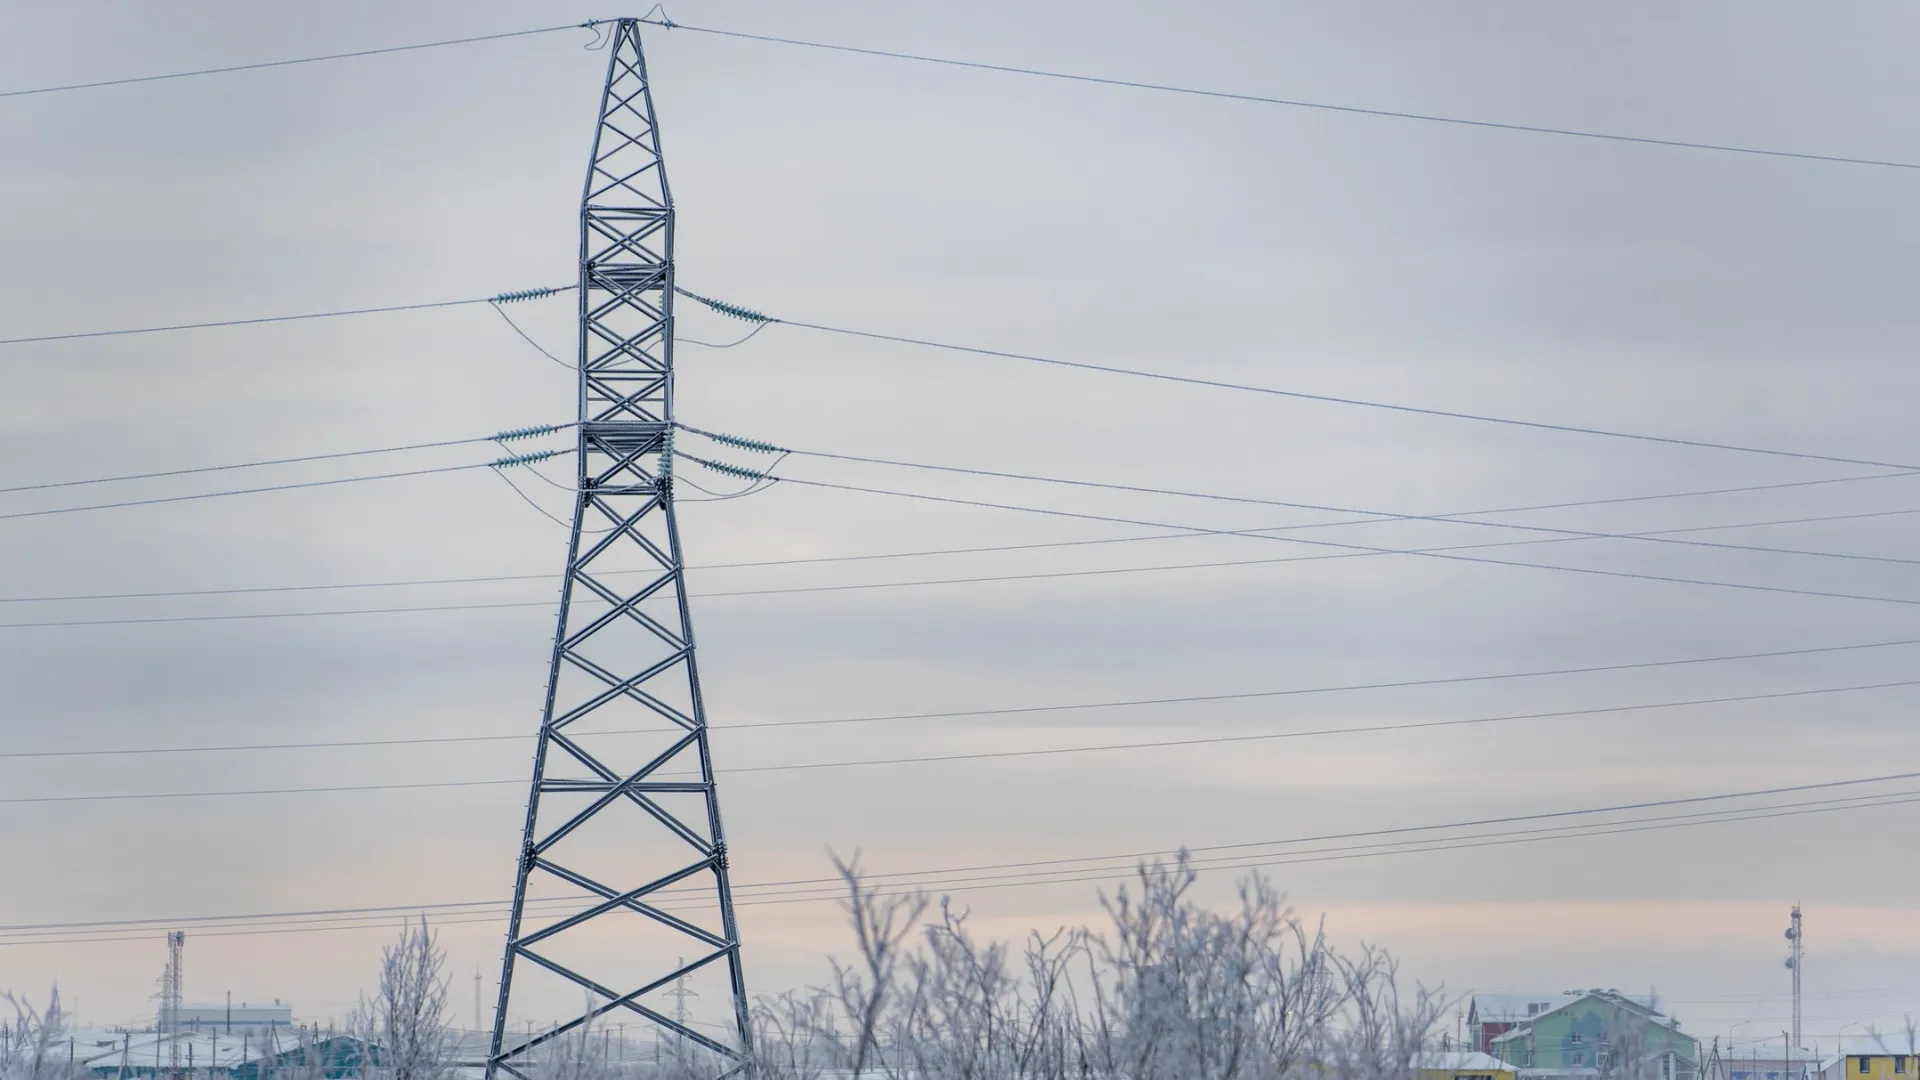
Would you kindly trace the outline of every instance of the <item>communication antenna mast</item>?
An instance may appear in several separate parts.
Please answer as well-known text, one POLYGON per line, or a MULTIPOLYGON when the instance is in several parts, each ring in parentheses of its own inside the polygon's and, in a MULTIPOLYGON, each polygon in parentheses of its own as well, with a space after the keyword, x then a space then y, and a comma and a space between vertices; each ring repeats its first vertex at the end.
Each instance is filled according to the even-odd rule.
POLYGON ((180 1041, 180 1015, 182 1011, 182 968, 185 936, 183 931, 172 931, 167 934, 168 960, 163 979, 162 996, 162 1033, 169 1043, 168 1062, 170 1074, 177 1080, 183 1076, 180 1041))
POLYGON ((1789 942, 1789 954, 1785 966, 1790 969, 1792 981, 1792 1027, 1791 1032, 1793 1048, 1797 1049, 1801 1045, 1802 1035, 1802 974, 1804 956, 1802 934, 1802 914, 1800 906, 1796 903, 1791 910, 1789 927, 1784 934, 1789 942))
POLYGON ((539 1047, 618 1010, 732 1063, 723 1076, 747 1069, 749 1028, 740 950, 688 605, 672 489, 674 218, 636 19, 615 22, 581 215, 576 483, 571 535, 486 1071, 529 1080, 540 1070, 539 1047), (666 1015, 663 989, 710 967, 730 986, 734 1031, 731 1041, 698 1032, 680 1015, 666 1015), (550 1015, 565 1002, 581 1002, 580 1013, 536 1035, 507 1032, 508 1016, 550 1015), (671 912, 656 902, 671 888, 671 912))

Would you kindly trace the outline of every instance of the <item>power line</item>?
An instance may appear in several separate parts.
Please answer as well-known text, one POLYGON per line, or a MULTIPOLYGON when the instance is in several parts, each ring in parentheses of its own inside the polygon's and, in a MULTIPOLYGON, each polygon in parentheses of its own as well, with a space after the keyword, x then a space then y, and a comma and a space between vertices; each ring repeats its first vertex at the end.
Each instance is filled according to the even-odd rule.
MULTIPOLYGON (((1162 488, 899 460, 850 454, 780 447, 783 454, 945 473, 1063 485, 1086 488, 1333 513, 1367 515, 1363 522, 1431 522, 1550 534, 1583 539, 1628 539, 1646 542, 1752 552, 1911 565, 1920 565, 1920 559, 1682 539, 1652 534, 1626 534, 1482 520, 1462 515, 1423 515, 1186 490, 1162 488)), ((682 424, 678 426, 711 439, 715 434, 682 424)), ((1881 517, 1901 513, 1920 513, 1920 508, 1906 511, 1880 512, 1881 517)))
POLYGON ((716 730, 793 727, 848 723, 998 716, 1127 707, 1180 704, 1400 688, 1606 672, 1805 655, 1920 644, 1920 639, 1903 640, 1704 657, 1478 676, 1456 676, 1422 680, 1405 680, 1336 686, 1123 700, 943 711, 755 724, 717 725, 716 730))
MULTIPOLYGON (((1450 545, 1419 549, 1364 549, 1325 554, 1123 567, 820 585, 689 592, 689 600, 867 591, 897 588, 1034 581, 1339 560, 1398 554, 1426 554, 1581 542, 1589 537, 1557 537, 1450 545)), ((265 619, 548 608, 554 601, 544 600, 195 615, 42 620, 0 623, 0 630, 46 628, 243 621, 265 619)), ((498 575, 466 578, 225 590, 178 590, 149 593, 96 594, 61 597, 0 598, 0 603, 231 594, 551 579, 551 575, 498 575)), ((1594 571, 1544 564, 1480 560, 1499 564, 1620 576, 1675 583, 1799 593, 1823 597, 1906 602, 1898 599, 1746 585, 1703 579, 1594 571)), ((1913 509, 1656 530, 1644 533, 1616 534, 1620 538, 1910 514, 1913 509)), ((1287 539, 1266 534, 1352 522, 1341 522, 1242 530, 1208 530, 1123 539, 1071 542, 1089 544, 1218 535, 1287 539)), ((716 564, 703 569, 899 557, 918 553, 716 564)), ((846 488, 876 494, 900 494, 879 489, 846 488)), ((1013 545, 1006 549, 1069 546, 1065 545, 1013 545)), ((969 550, 1004 550, 1000 547, 925 553, 943 554, 969 550)), ((608 574, 642 573, 638 571, 612 571, 608 574)))
POLYGON ((0 520, 42 517, 90 511, 176 503, 270 492, 325 487, 360 482, 431 475, 482 468, 493 468, 492 462, 467 464, 311 481, 295 482, 250 488, 151 498, 0 514, 0 520))
MULTIPOLYGON (((1668 808, 1894 782, 1920 777, 1920 773, 1908 772, 1833 781, 1555 811, 1248 842, 1183 848, 1189 855, 1392 836, 1668 808)), ((273 921, 299 920, 292 925, 336 918, 386 917, 399 912, 457 912, 505 908, 507 900, 489 900, 223 915, 194 915, 163 918, 14 924, 0 928, 0 934, 10 937, 65 931, 115 933, 143 926, 170 924, 257 926, 273 921)), ((1602 834, 1591 831, 1622 825, 1684 821, 1706 824, 1784 816, 1780 811, 1820 812, 1830 809, 1863 809, 1912 801, 1913 791, 1897 791, 1854 797, 1757 806, 1707 812, 1565 826, 1562 838, 1602 834)), ((1118 854, 1058 858, 866 875, 871 880, 893 881, 889 888, 918 887, 940 883, 916 880, 960 874, 1166 857, 1178 852, 1164 849, 1118 854)), ((839 878, 821 877, 741 884, 739 890, 774 894, 821 891, 804 887, 837 885, 839 878)), ((1379 853, 1405 853, 1407 849, 1370 844, 1348 846, 1345 850, 1371 849, 1379 853)), ((1205 868, 1224 868, 1221 858, 1196 859, 1205 868)), ((1082 866, 1044 873, 1082 873, 1092 868, 1082 866)), ((1234 858, 1271 859, 1275 854, 1249 854, 1234 858)), ((532 903, 560 903, 571 898, 545 898, 532 903)), ((961 880, 1004 880, 1013 874, 961 880)), ((1056 876, 1030 884, 1061 883, 1056 876)), ((1461 838, 1436 837, 1433 842, 1444 843, 1461 838)), ((1131 866, 1123 872, 1129 877, 1138 871, 1131 866)), ((1546 830, 1524 830, 1534 836, 1546 830)))
MULTIPOLYGON (((1228 857, 1190 859, 1183 865, 1092 867, 956 877, 928 876, 962 872, 956 870, 919 872, 913 875, 868 875, 876 878, 912 876, 916 879, 885 886, 876 895, 897 895, 936 887, 959 886, 962 891, 1125 879, 1172 874, 1190 868, 1198 872, 1228 869, 1253 869, 1389 855, 1447 851, 1565 839, 1624 834, 1919 803, 1914 791, 1899 791, 1866 796, 1633 819, 1616 822, 1578 823, 1543 829, 1527 829, 1384 843, 1353 844, 1294 852, 1270 852, 1228 857)), ((815 886, 778 888, 740 887, 752 898, 741 902, 768 904, 839 899, 845 891, 838 879, 828 879, 815 886)), ((1013 865, 1045 865, 1097 861, 1089 858, 1072 858, 1013 865)), ((1236 846, 1276 846, 1306 842, 1300 840, 1236 846)), ((1391 829, 1356 835, 1383 835, 1406 830, 1391 829)), ((1177 853, 1166 851, 1148 854, 1166 858, 1177 853)))
POLYGON ((533 299, 572 289, 572 285, 506 292, 489 297, 351 309, 343 309, 278 316, 242 318, 183 324, 162 325, 99 331, 89 331, 0 339, 0 346, 147 334, 212 328, 267 324, 371 314, 436 309, 481 304, 497 304, 516 299, 533 299))
POLYGON ((171 80, 217 74, 244 72, 354 58, 382 55, 537 35, 572 29, 591 28, 605 20, 590 20, 584 23, 545 27, 313 56, 197 69, 152 75, 118 78, 4 91, 0 91, 0 98, 17 97, 171 80))
MULTIPOLYGON (((1849 652, 1920 645, 1920 638, 1575 667, 1237 692, 989 708, 712 725, 713 731, 762 730, 865 723, 1019 715, 1264 699, 1607 673, 1849 652)), ((80 750, 0 751, 0 760, 401 746, 430 744, 517 741, 533 739, 533 732, 499 735, 424 736, 399 738, 127 748, 95 748, 80 750)), ((597 734, 629 734, 646 729, 615 729, 597 734)))
MULTIPOLYGON (((1468 828, 1668 808, 1871 785, 1920 778, 1920 773, 1908 772, 1821 782, 1574 809, 1302 836, 1282 839, 1184 847, 1191 854, 1286 846, 1468 828)), ((504 906, 505 900, 330 909, 228 916, 199 916, 163 919, 21 924, 0 927, 0 935, 51 929, 95 928, 118 929, 135 925, 334 916, 504 906)), ((1126 861, 1174 855, 1176 849, 1154 849, 1094 856, 1080 856, 865 874, 868 880, 900 879, 1096 862, 1126 861)), ((813 885, 833 885, 841 880, 836 876, 740 884, 740 890, 764 890, 813 885)), ((1906 796, 1910 792, 1895 792, 1861 798, 1906 796)))
MULTIPOLYGON (((1259 533, 1245 530, 1208 529, 1137 519, 895 490, 784 477, 780 481, 825 489, 892 496, 955 505, 1008 510, 1057 517, 1193 531, 1224 536, 1233 535, 1345 550, 1357 554, 1400 554, 1485 565, 1520 567, 1602 577, 1736 589, 1766 593, 1911 605, 1920 604, 1920 599, 1900 598, 1625 571, 1497 559, 1458 554, 1463 549, 1564 542, 1574 537, 1475 545, 1458 545, 1448 548, 1397 549, 1259 533)), ((699 462, 693 455, 682 455, 699 462)))
MULTIPOLYGON (((1488 817, 1441 823, 1432 823, 1301 836, 1283 839, 1191 846, 1180 849, 1192 854, 1199 854, 1431 832, 1669 808, 1863 786, 1920 778, 1920 773, 1899 773, 1809 784, 1781 786, 1737 792, 1647 800, 1597 807, 1488 817)), ((869 874, 869 878, 923 877, 933 873, 969 873, 1088 862, 1130 861, 1173 855, 1173 850, 1161 849, 1114 853, 1107 855, 994 863, 931 871, 869 874)), ((1858 798, 1904 797, 1916 792, 1902 791, 1858 798)))
MULTIPOLYGON (((1663 534, 1698 531, 1708 528, 1744 528, 1770 525, 1893 516, 1920 511, 1902 510, 1824 516, 1690 529, 1678 529, 1633 533, 1609 533, 1469 520, 1461 515, 1409 515, 1262 499, 1124 485, 812 451, 797 451, 808 456, 930 470, 1089 487, 1368 515, 1360 520, 1277 526, 1260 530, 1203 530, 1188 526, 1162 525, 1156 527, 1180 530, 1180 535, 1197 536, 1225 534, 1240 535, 1369 523, 1384 520, 1438 521, 1506 529, 1546 532, 1576 539, 1632 539, 1759 552, 1906 564, 1916 561, 1892 557, 1670 539, 1663 534)), ((478 442, 511 440, 560 430, 568 425, 542 425, 467 439, 214 466, 39 484, 0 489, 1 493, 163 477, 398 452, 478 442)), ((487 575, 461 578, 228 589, 182 590, 66 596, 0 598, 0 603, 232 594, 432 585, 544 579, 547 575, 487 575)), ((469 465, 217 492, 32 511, 0 516, 0 520, 220 497, 278 490, 400 477, 478 467, 469 465)), ((115 622, 220 621, 251 618, 339 614, 366 614, 418 610, 457 610, 540 605, 512 604, 486 604, 368 609, 328 612, 305 612, 112 620, 61 620, 30 623, 0 624, 0 628, 15 626, 95 625, 115 622)), ((1246 560, 1158 567, 952 579, 954 583, 1208 567, 1246 565, 1288 560, 1246 560)), ((1004 545, 971 549, 952 549, 924 554, 939 554, 1099 544, 1175 538, 1171 535, 1068 542, 1061 544, 1004 545)), ((827 591, 949 582, 930 582, 880 583, 704 594, 711 596, 827 591)), ((720 564, 702 569, 756 565, 787 565, 799 563, 917 556, 923 553, 885 553, 868 556, 829 557, 803 560, 768 560, 751 563, 720 564)), ((1791 486, 1910 475, 1900 473, 1795 483, 1791 486)), ((1459 545, 1410 553, 1430 554, 1441 551, 1502 545, 1459 545)), ((1592 500, 1584 502, 1553 504, 1557 507, 1588 505, 1622 500, 1592 500)), ((1486 511, 1482 513, 1507 513, 1539 506, 1486 511)), ((1399 553, 1399 549, 1366 549, 1384 554, 1399 553)), ((1709 492, 1680 494, 1717 494, 1739 489, 1720 489, 1709 492)), ((1680 497, 1676 495, 1630 497, 1634 499, 1680 497)))
MULTIPOLYGON (((1647 824, 1628 822, 1612 828, 1608 822, 1553 830, 1520 830, 1462 838, 1440 838, 1397 845, 1358 845, 1297 853, 1255 856, 1237 860, 1217 860, 1193 867, 1198 871, 1267 868, 1395 855, 1447 852, 1557 840, 1628 834, 1729 823, 1919 803, 1920 797, 1888 798, 1878 801, 1765 812, 1772 808, 1761 807, 1745 812, 1729 811, 1719 815, 1678 815, 1685 820, 1654 818, 1647 824)), ((919 881, 871 894, 883 896, 918 892, 932 886, 960 886, 959 892, 1101 881, 1130 880, 1140 876, 1161 876, 1180 872, 1176 867, 1095 869, 1076 876, 1003 875, 996 878, 919 881)), ((742 905, 811 902, 840 898, 839 890, 821 895, 790 895, 741 900, 742 905)))
POLYGON ((1275 741, 1285 739, 1475 726, 1516 721, 1620 714, 1661 709, 1792 698, 1825 694, 1920 686, 1920 679, 1869 684, 1676 701, 1434 721, 1415 721, 1227 736, 1196 737, 1041 749, 993 751, 734 768, 725 772, 772 772, 888 765, 935 763, 1065 755, 1097 752, 1275 741))
POLYGON ((554 607, 556 600, 434 605, 414 605, 380 608, 362 608, 180 616, 122 617, 103 619, 49 620, 26 622, 0 623, 0 629, 60 628, 67 627, 153 625, 247 621, 266 619, 313 618, 411 613, 433 613, 554 607))
MULTIPOLYGON (((873 875, 869 878, 912 877, 880 888, 882 896, 957 885, 963 891, 1123 879, 1179 873, 1268 867, 1401 854, 1409 854, 1631 833, 1910 804, 1919 800, 1915 791, 1672 815, 1399 841, 1339 845, 1325 848, 1194 859, 1168 866, 1082 866, 1011 873, 948 877, 937 876, 965 873, 957 869, 873 875)), ((213 923, 257 928, 227 933, 209 932, 202 936, 228 936, 390 927, 386 921, 368 922, 369 915, 318 916, 289 920, 213 923)), ((737 888, 749 898, 742 903, 791 903, 838 899, 844 890, 838 879, 820 878, 764 886, 746 885, 737 888)), ((94 936, 53 938, 59 929, 25 930, 11 934, 0 945, 43 944, 140 940, 97 936, 120 932, 118 926, 78 932, 94 936)), ((1017 866, 1052 866, 1113 860, 1103 857, 1074 857, 1006 865, 1017 866)), ((1371 836, 1460 826, 1434 826, 1380 830, 1350 835, 1371 836)), ((456 905, 471 911, 506 908, 506 901, 456 905)), ((655 906, 674 909, 674 894, 689 890, 667 889, 656 894, 666 899, 655 906)), ((529 900, 529 905, 552 906, 575 898, 557 897, 529 900)), ((1270 847, 1310 842, 1304 839, 1229 846, 1270 847)), ((479 919, 442 919, 440 924, 495 921, 484 914, 479 919)), ((1166 858, 1176 851, 1148 852, 1166 858)))
MULTIPOLYGON (((1748 446, 1744 445, 1538 421, 1321 394, 1078 361, 1073 361, 827 325, 753 314, 767 322, 840 335, 1046 365, 1204 387, 1240 391, 1304 401, 1342 405, 1532 429, 1794 459, 1869 466, 1906 471, 1920 470, 1920 465, 1893 463, 1861 458, 1748 446)), ((684 290, 676 290, 687 297, 710 305, 722 303, 684 290)))
MULTIPOLYGON (((1456 850, 1545 840, 1609 835, 1857 809, 1869 809, 1920 802, 1920 791, 1909 790, 1848 798, 1657 816, 1621 821, 1572 823, 1542 828, 1501 830, 1483 833, 1349 844, 1299 851, 1266 852, 1190 859, 1187 865, 1196 870, 1239 869, 1384 855, 1456 850)), ((954 884, 979 887, 984 883, 999 882, 1008 885, 1053 884, 1101 879, 1074 875, 1119 873, 1131 878, 1136 867, 1083 867, 937 879, 918 878, 891 886, 897 892, 954 884)), ((818 887, 784 893, 789 897, 829 891, 818 887)), ((1382 830, 1364 835, 1385 835, 1404 830, 1382 830)), ((1162 867, 1161 872, 1175 871, 1177 867, 1162 867)), ((1176 853, 1163 851, 1162 858, 1176 853)))
MULTIPOLYGON (((280 593, 552 580, 551 573, 539 573, 274 586, 163 590, 132 592, 1 597, 0 604, 138 599, 280 593)), ((1212 537, 1215 531, 1185 529, 1108 538, 714 563, 687 567, 698 571, 907 559, 942 556, 1087 547, 1212 537)), ((1454 512, 1436 517, 1481 516, 1731 494, 1908 477, 1916 473, 1895 472, 1757 485, 1454 512)), ((875 584, 849 587, 872 588, 1039 578, 1308 561, 1289 558, 1179 564, 1175 566, 1086 571, 875 584)), ((1915 511, 1897 510, 1727 524, 1605 535, 1629 538, 1902 515, 1915 511)), ((1377 523, 1377 517, 1342 521, 1297 523, 1233 532, 1260 533, 1310 530, 1377 523)), ((755 595, 756 590, 697 594, 701 597, 755 595)), ((1480 544, 1463 548, 1522 546, 1513 544, 1480 544)), ((468 441, 498 441, 503 435, 468 441)), ((181 472, 247 466, 219 466, 181 472)), ((1558 543, 1562 540, 1522 542, 1527 543, 1558 543)), ((379 609, 405 612, 413 608, 379 609)), ((116 477, 103 479, 136 479, 141 477, 116 477)), ((105 482, 89 480, 69 484, 105 482)), ((253 617, 279 617, 272 613, 253 617)))
POLYGON ((969 69, 1249 103, 1532 134, 1809 161, 1903 169, 1920 169, 1919 163, 1642 136, 1419 113, 1223 91, 971 61, 695 26, 661 19, 641 19, 652 25, 718 36, 969 69))
MULTIPOLYGON (((1223 736, 1209 736, 1049 748, 732 767, 720 771, 729 774, 759 773, 1055 756, 1072 754, 1235 744, 1290 739, 1464 727, 1521 721, 1616 715, 1665 709, 1786 699, 1917 686, 1920 679, 1863 684, 1670 701, 1443 720, 1415 721, 1223 736)), ((456 788, 521 783, 524 779, 484 780, 148 793, 119 792, 96 795, 25 796, 0 798, 0 805, 91 802, 456 788)))
POLYGON ((534 349, 541 355, 556 364, 569 370, 576 370, 577 364, 562 359, 542 346, 525 331, 504 309, 499 303, 492 303, 490 306, 521 340, 534 349))
POLYGON ((557 432, 573 426, 569 424, 545 425, 499 432, 492 435, 360 450, 330 452, 285 458, 185 468, 164 471, 22 485, 0 488, 0 494, 4 494, 199 474, 405 452, 490 442, 501 442, 557 432))

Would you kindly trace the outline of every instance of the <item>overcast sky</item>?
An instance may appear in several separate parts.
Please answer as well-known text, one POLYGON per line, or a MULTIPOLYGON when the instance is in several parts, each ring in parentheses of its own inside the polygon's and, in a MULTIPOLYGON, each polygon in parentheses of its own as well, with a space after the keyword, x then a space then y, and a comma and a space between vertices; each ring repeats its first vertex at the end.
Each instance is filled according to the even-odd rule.
MULTIPOLYGON (((655 30, 644 37, 678 214, 682 284, 781 316, 943 341, 1425 407, 1891 462, 1913 462, 1915 171, 1612 143, 1150 93, 655 30)), ((1500 716, 1891 683, 1913 677, 1913 646, 1769 660, 1205 704, 715 733, 736 882, 818 877, 831 847, 884 872, 1121 853, 1523 814, 1920 770, 1909 687, 1415 731, 1033 758, 728 775, 758 766, 1500 716)), ((573 31, 415 53, 0 101, 0 338, 455 299, 573 280, 579 190, 605 58, 573 31)), ((1605 540, 1487 552, 1488 558, 1883 598, 1846 599, 1402 556, 695 600, 703 672, 714 725, 1213 694, 1581 667, 1920 638, 1920 570, 1907 564, 1605 540)), ((673 19, 744 31, 1356 106, 1916 162, 1917 13, 1900 3, 810 4, 677 1, 673 19)), ((686 422, 811 449, 1414 515, 1868 475, 1878 469, 1523 429, 1114 377, 776 328, 733 350, 682 349, 679 406, 686 422)), ((1787 1014, 1781 933, 1790 902, 1807 906, 1809 1040, 1919 1009, 1911 805, 1760 821, 1274 867, 1274 880, 1339 938, 1387 944, 1416 977, 1460 990, 1658 989, 1694 1033, 1775 1037, 1787 1014)), ((0 926, 492 900, 510 889, 531 740, 408 746, 0 760, 0 799, 496 780, 490 787, 6 804, 0 926)), ((555 590, 547 580, 335 591, 0 604, 0 623, 522 603, 480 610, 0 629, 0 726, 7 752, 531 733, 537 725, 555 590)), ((0 487, 469 437, 572 417, 572 382, 482 306, 311 322, 0 348, 0 487)), ((0 520, 0 598, 558 573, 566 536, 484 469, 181 504, 0 520)), ((542 27, 622 11, 494 0, 470 3, 0 5, 0 90, 542 27)), ((691 565, 1134 536, 1145 529, 792 486, 681 511, 691 565)), ((1219 537, 689 574, 696 594, 1325 555, 1300 544, 1219 537)), ((188 930, 187 997, 290 1000, 306 1020, 344 1013, 393 927, 237 936, 188 930)), ((1913 480, 1892 479, 1509 515, 1510 522, 1616 533, 1920 509, 1913 480)), ((1330 515, 791 459, 792 476, 1214 528, 1313 523, 1330 515)), ((93 1024, 148 1016, 165 922, 90 943, 0 944, 0 986, 39 992, 56 979, 93 1024)), ((0 495, 0 513, 486 461, 485 445, 214 476, 0 495)), ((757 990, 815 981, 843 941, 830 903, 743 906, 746 969, 757 990)), ((1911 519, 1895 515, 1699 533, 1725 543, 1916 559, 1911 519)), ((999 935, 1099 919, 1096 882, 968 892, 977 920, 999 935)), ((1308 535, 1393 549, 1522 537, 1465 525, 1386 523, 1308 535)), ((459 980, 497 974, 498 922, 443 923, 459 980)), ((512 309, 549 350, 571 350, 570 303, 512 309)), ((726 342, 744 327, 686 309, 682 333, 726 342)), ((563 515, 567 496, 520 474, 529 497, 563 515)))

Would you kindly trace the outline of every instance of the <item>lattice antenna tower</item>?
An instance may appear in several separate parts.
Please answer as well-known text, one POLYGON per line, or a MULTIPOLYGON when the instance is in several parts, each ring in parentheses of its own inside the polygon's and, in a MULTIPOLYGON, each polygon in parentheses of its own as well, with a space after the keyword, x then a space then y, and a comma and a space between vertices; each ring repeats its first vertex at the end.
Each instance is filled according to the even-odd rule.
POLYGON ((723 1076, 745 1071, 749 1052, 747 1007, 727 861, 684 583, 682 552, 672 495, 674 217, 636 20, 616 22, 581 214, 577 481, 572 529, 486 1072, 528 1078, 539 1070, 541 1046, 612 1014, 636 1016, 657 1033, 716 1054, 723 1076), (701 1032, 668 1005, 666 990, 691 977, 725 982, 732 1002, 731 1038, 701 1032), (509 1015, 567 1017, 525 1035, 507 1030, 509 1015))
POLYGON ((169 1074, 176 1080, 184 1076, 181 1046, 181 1017, 183 997, 183 963, 185 934, 181 931, 171 931, 167 933, 168 961, 163 977, 161 1033, 169 1042, 168 1058, 169 1074))

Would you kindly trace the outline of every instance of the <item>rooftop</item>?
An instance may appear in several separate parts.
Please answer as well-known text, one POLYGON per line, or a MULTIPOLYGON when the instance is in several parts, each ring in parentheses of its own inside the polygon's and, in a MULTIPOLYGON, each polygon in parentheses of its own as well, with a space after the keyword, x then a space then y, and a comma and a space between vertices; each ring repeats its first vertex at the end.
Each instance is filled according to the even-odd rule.
POLYGON ((1515 994, 1509 993, 1475 993, 1471 999, 1471 1010, 1475 1023, 1520 1021, 1530 1018, 1560 1002, 1562 995, 1550 993, 1515 994))
POLYGON ((1412 1066, 1417 1069, 1430 1070, 1485 1072, 1515 1072, 1515 1068, 1488 1054, 1468 1051, 1464 1052, 1427 1052, 1415 1055, 1412 1066))

